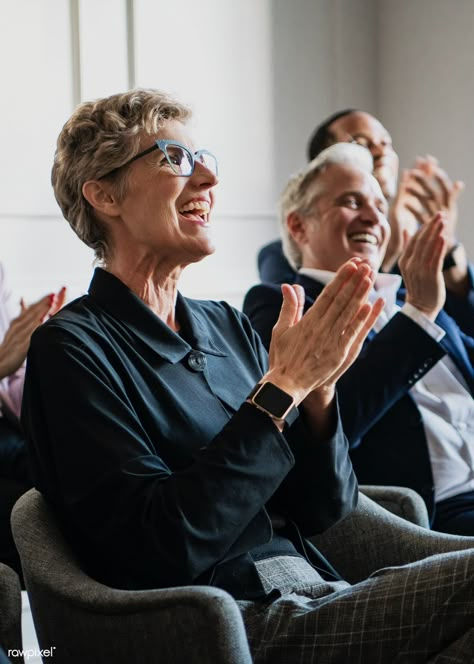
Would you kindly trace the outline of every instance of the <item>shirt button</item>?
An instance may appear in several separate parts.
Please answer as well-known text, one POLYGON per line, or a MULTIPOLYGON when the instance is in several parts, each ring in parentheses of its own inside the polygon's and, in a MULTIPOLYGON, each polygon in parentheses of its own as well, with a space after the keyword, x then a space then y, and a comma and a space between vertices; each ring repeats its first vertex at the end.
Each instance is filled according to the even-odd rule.
POLYGON ((187 359, 188 364, 189 368, 196 372, 200 372, 204 371, 206 366, 207 362, 206 356, 202 352, 198 351, 191 351, 187 359))

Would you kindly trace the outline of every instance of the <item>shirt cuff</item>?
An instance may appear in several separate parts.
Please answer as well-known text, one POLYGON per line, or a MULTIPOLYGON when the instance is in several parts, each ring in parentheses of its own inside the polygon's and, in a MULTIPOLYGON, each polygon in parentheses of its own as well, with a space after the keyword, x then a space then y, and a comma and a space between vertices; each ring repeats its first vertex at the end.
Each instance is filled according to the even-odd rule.
POLYGON ((401 312, 417 324, 430 336, 436 341, 439 342, 446 334, 442 328, 430 320, 425 314, 409 303, 405 303, 401 309, 401 312))

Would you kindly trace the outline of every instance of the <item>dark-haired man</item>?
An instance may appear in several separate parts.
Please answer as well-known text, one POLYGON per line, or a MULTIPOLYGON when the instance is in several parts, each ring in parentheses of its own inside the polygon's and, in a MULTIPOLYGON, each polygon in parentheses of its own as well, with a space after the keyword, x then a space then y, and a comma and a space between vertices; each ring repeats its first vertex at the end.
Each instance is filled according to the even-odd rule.
MULTIPOLYGON (((448 292, 448 308, 460 309, 456 297, 464 298, 469 295, 474 283, 474 277, 469 268, 465 250, 456 238, 457 210, 457 198, 463 187, 462 181, 452 182, 433 157, 417 158, 414 168, 404 171, 398 181, 398 156, 393 147, 390 134, 378 119, 366 112, 354 109, 346 109, 330 116, 315 129, 308 142, 307 157, 312 160, 323 150, 334 143, 345 142, 360 144, 369 150, 373 159, 373 172, 389 205, 389 220, 391 228, 391 237, 382 264, 382 271, 388 272, 394 269, 403 248, 403 232, 413 235, 418 226, 428 223, 436 212, 441 212, 446 216, 447 254, 443 272, 448 292)), ((262 247, 258 257, 259 274, 263 282, 280 283, 294 281, 294 272, 282 253, 281 244, 279 240, 262 247)))

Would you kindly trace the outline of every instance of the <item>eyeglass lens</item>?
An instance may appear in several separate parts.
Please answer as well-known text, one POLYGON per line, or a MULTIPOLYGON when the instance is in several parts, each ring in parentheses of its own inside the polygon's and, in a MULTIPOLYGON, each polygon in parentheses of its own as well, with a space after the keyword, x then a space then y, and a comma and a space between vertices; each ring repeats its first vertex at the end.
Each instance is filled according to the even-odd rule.
POLYGON ((218 170, 217 161, 215 156, 211 153, 206 150, 199 150, 195 155, 195 160, 201 163, 209 170, 217 176, 218 170))
POLYGON ((209 152, 201 150, 196 153, 194 158, 188 150, 178 145, 170 144, 166 146, 165 151, 167 158, 174 172, 179 175, 188 176, 193 172, 193 164, 194 160, 199 162, 214 173, 217 174, 217 165, 216 158, 209 152))
POLYGON ((193 171, 193 159, 190 152, 179 146, 170 144, 166 146, 165 150, 166 156, 174 172, 179 175, 187 176, 193 171))

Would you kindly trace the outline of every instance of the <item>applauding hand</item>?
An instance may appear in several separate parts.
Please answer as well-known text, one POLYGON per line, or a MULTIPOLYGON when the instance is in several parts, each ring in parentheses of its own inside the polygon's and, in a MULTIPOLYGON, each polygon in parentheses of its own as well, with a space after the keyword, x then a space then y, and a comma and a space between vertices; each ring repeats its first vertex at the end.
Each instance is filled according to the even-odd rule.
POLYGON ((31 336, 35 329, 47 318, 55 313, 63 306, 66 295, 66 289, 62 288, 57 294, 50 294, 45 296, 31 305, 26 305, 21 301, 21 313, 11 323, 0 346, 0 378, 8 376, 15 372, 24 363, 28 350, 31 336))
POLYGON ((446 291, 442 268, 446 247, 445 231, 446 221, 442 213, 437 213, 431 221, 425 225, 410 239, 405 230, 406 249, 398 261, 407 292, 406 301, 425 314, 430 320, 434 320, 444 304, 446 296, 446 291))
POLYGON ((363 342, 383 307, 383 300, 378 300, 373 306, 366 301, 372 286, 371 267, 358 259, 351 259, 340 268, 331 283, 326 286, 318 299, 302 317, 304 293, 300 286, 282 285, 284 300, 278 320, 274 327, 269 353, 269 370, 263 380, 270 380, 295 398, 297 404, 315 390, 333 388, 336 381, 357 357, 363 342))

